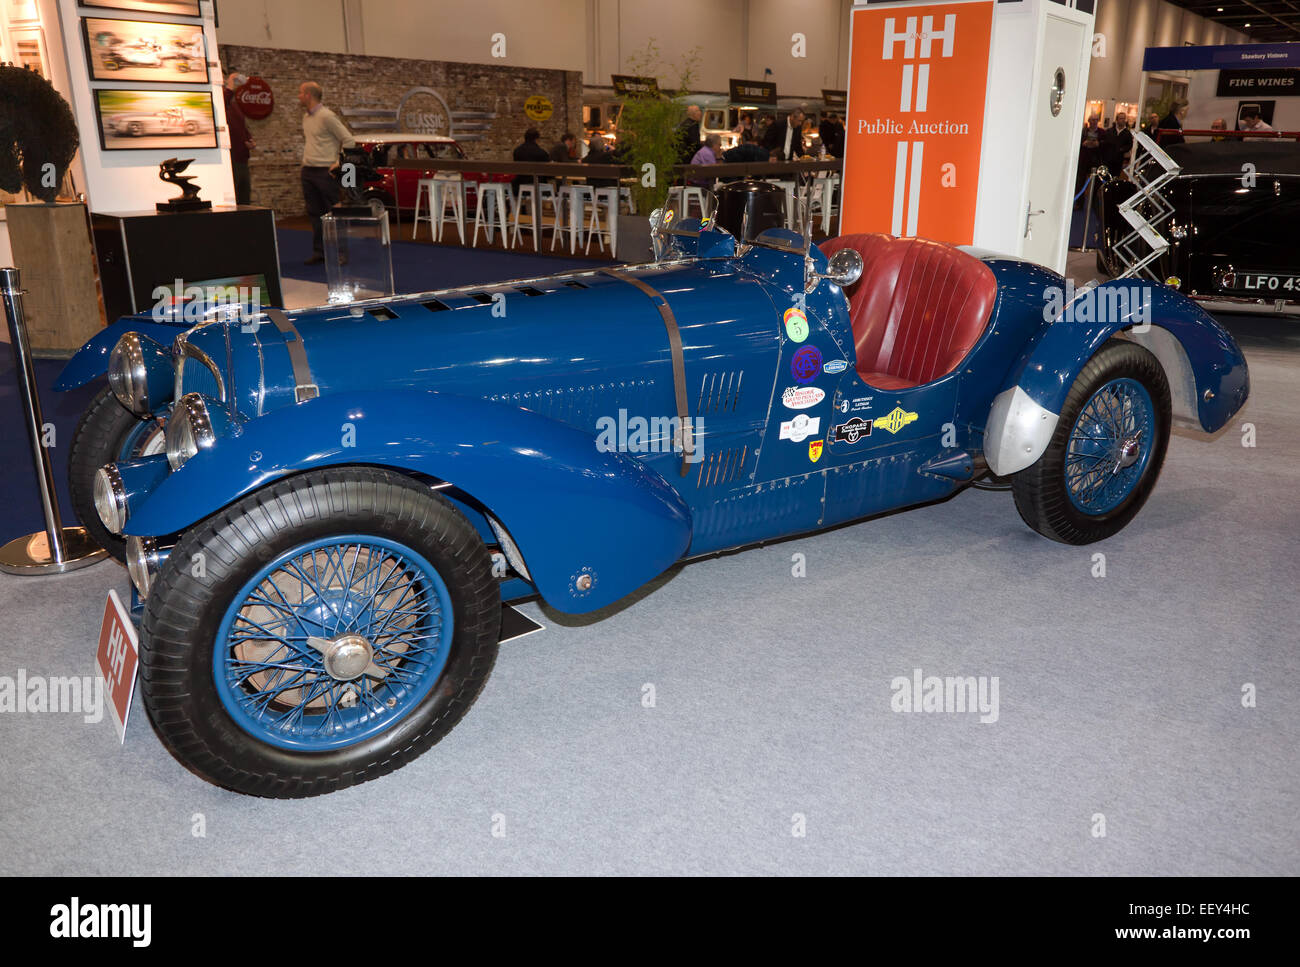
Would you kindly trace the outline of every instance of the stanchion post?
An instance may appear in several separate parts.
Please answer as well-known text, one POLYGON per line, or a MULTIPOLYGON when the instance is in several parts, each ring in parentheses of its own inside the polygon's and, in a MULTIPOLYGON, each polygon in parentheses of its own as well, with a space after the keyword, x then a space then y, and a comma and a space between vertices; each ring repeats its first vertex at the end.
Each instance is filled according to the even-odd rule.
POLYGON ((1083 228, 1082 244, 1079 252, 1087 254, 1090 250, 1088 243, 1088 235, 1092 210, 1093 192, 1098 170, 1095 166, 1090 173, 1087 186, 1087 195, 1085 205, 1085 217, 1083 228))
POLYGON ((31 355, 25 319, 19 270, 15 268, 0 268, 0 291, 14 355, 17 380, 40 490, 45 524, 45 531, 14 539, 0 548, 0 571, 16 574, 38 574, 61 573, 91 564, 105 557, 107 553, 95 545, 81 527, 63 528, 49 453, 43 442, 44 424, 31 355))

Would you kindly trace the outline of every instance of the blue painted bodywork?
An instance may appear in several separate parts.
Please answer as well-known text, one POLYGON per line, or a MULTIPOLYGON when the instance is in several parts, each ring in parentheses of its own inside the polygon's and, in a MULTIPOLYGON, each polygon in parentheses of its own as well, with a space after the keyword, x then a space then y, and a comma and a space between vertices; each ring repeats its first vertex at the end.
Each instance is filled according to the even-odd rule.
POLYGON ((104 375, 107 369, 110 353, 123 334, 134 331, 149 337, 167 347, 171 346, 176 336, 190 328, 194 323, 181 321, 159 321, 148 314, 122 317, 102 330, 84 344, 67 362, 54 384, 54 389, 61 392, 72 390, 104 375))
MULTIPOLYGON (((126 533, 167 539, 274 479, 316 468, 349 465, 385 466, 426 479, 456 504, 494 547, 501 527, 519 548, 523 568, 503 579, 505 598, 535 592, 560 611, 582 613, 610 604, 684 558, 779 538, 949 496, 980 473, 984 432, 995 396, 1016 385, 1055 413, 1079 370, 1127 322, 1065 323, 1044 314, 1045 292, 1064 285, 1060 275, 1001 256, 986 258, 999 292, 987 329, 957 369, 924 386, 886 390, 866 384, 857 373, 848 300, 828 279, 806 292, 804 255, 761 245, 740 248, 726 232, 704 230, 675 236, 668 256, 658 264, 621 268, 667 301, 680 331, 688 408, 700 450, 683 455, 668 418, 677 414, 672 353, 657 298, 609 272, 593 271, 288 313, 305 350, 318 398, 295 402, 295 377, 284 334, 272 324, 209 323, 187 332, 186 341, 219 365, 225 388, 227 429, 214 446, 154 483, 142 469, 129 478, 151 482, 133 491, 126 533), (802 301, 808 332, 793 340, 782 317, 802 301)), ((1216 430, 1242 405, 1248 387, 1244 360, 1230 337, 1195 305, 1165 287, 1126 281, 1151 291, 1152 322, 1174 336, 1194 376, 1202 428, 1216 430)), ((216 380, 194 359, 183 365, 183 392, 215 393, 216 380)), ((814 246, 810 267, 824 272, 827 260, 814 246)))

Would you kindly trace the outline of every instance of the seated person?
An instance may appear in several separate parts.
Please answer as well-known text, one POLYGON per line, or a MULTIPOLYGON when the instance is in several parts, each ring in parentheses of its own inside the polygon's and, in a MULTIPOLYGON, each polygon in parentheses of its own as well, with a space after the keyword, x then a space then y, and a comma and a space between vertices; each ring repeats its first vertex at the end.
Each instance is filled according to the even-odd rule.
MULTIPOLYGON (((611 165, 619 163, 605 138, 597 135, 591 139, 588 152, 581 161, 586 164, 594 164, 611 165)), ((617 179, 587 177, 587 184, 595 188, 603 188, 616 187, 618 183, 617 179)))
POLYGON ((769 152, 758 144, 756 135, 753 129, 749 128, 741 132, 740 141, 736 146, 727 150, 722 153, 722 159, 724 163, 762 162, 767 162, 769 158, 769 152))

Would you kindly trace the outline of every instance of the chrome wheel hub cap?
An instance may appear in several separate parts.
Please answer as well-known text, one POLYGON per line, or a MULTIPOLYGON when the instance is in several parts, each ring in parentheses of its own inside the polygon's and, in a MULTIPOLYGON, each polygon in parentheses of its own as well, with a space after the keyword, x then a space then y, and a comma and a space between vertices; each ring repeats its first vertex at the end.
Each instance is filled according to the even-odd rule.
POLYGON ((1117 469, 1127 468, 1133 465, 1139 458, 1141 451, 1140 440, 1135 436, 1130 436, 1124 440, 1120 447, 1117 465, 1117 469))
POLYGON ((343 634, 331 639, 308 637, 308 645, 321 652, 323 666, 331 677, 339 681, 352 681, 364 675, 381 678, 387 673, 374 663, 374 649, 364 636, 357 634, 343 634))

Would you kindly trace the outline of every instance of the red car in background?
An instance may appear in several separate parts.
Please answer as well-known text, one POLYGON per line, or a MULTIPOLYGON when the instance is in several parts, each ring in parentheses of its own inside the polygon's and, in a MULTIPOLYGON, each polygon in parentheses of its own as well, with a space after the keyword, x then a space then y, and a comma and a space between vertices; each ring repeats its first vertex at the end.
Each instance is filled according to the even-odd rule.
MULTIPOLYGON (((363 186, 363 196, 377 214, 390 207, 412 212, 416 204, 419 179, 431 177, 438 171, 436 160, 441 159, 466 159, 465 151, 449 136, 408 133, 358 134, 357 145, 366 151, 379 178, 366 181, 363 186), (392 162, 399 159, 427 159, 431 162, 428 169, 393 169, 392 162)), ((511 175, 465 172, 464 177, 467 184, 468 204, 472 207, 475 203, 477 182, 510 181, 511 175)))

